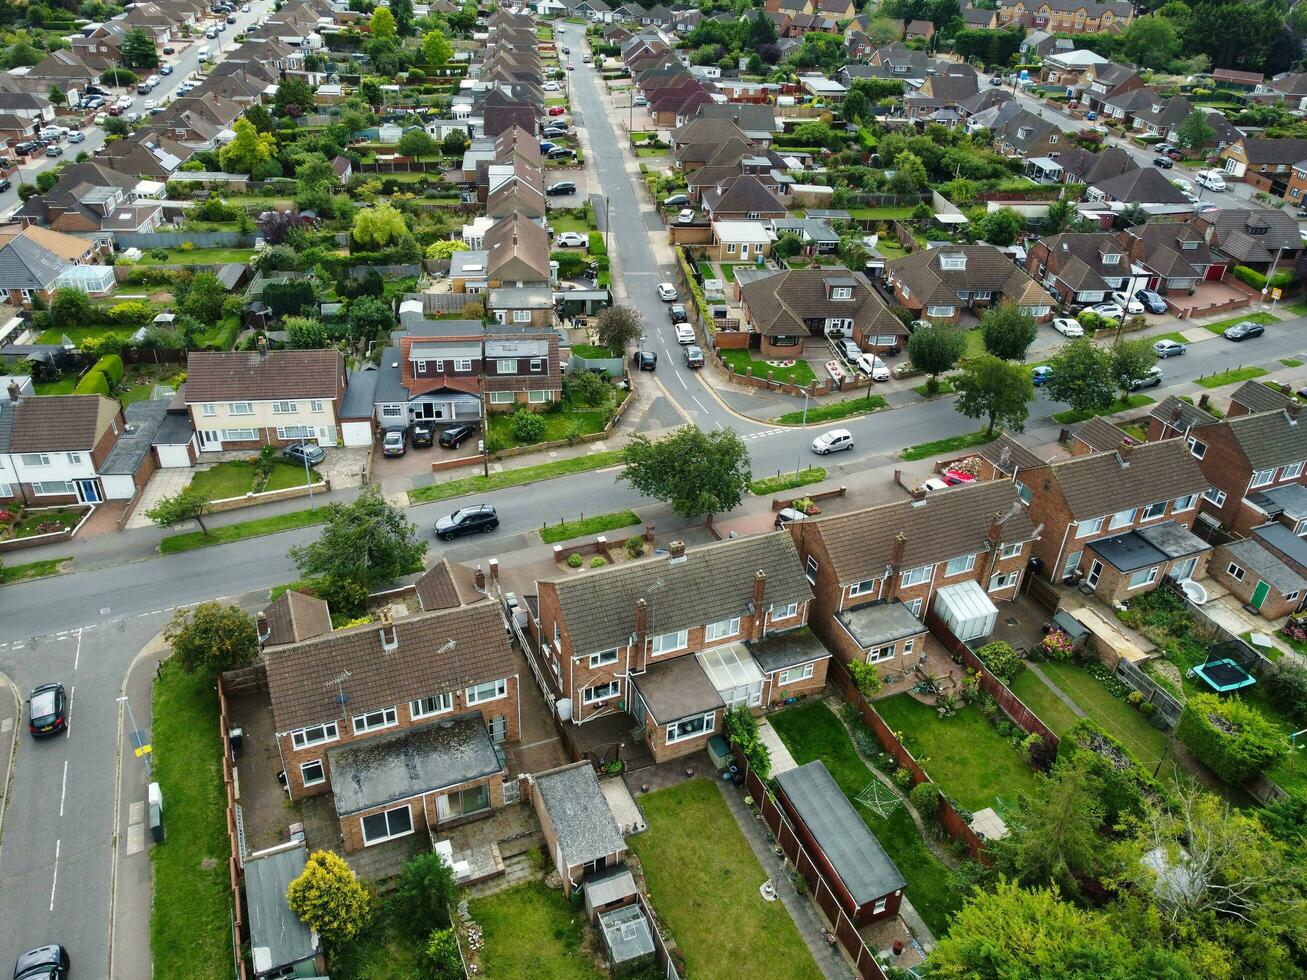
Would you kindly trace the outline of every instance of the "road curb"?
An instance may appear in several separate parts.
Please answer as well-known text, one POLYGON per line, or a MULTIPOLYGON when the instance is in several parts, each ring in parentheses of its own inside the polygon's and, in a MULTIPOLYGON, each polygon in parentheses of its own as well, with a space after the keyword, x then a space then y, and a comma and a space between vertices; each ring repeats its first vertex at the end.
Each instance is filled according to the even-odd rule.
POLYGON ((0 699, 7 692, 14 700, 14 723, 11 733, 8 751, 0 751, 0 852, 2 852, 4 839, 3 834, 4 820, 14 773, 21 720, 23 699, 17 685, 4 673, 0 671, 0 699))

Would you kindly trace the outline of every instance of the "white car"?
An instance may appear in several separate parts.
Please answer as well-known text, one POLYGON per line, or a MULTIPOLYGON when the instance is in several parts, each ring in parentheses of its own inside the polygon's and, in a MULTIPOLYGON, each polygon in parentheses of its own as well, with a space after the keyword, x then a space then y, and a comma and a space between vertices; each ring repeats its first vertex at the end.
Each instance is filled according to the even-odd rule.
POLYGON ((696 338, 694 329, 687 323, 681 323, 676 326, 676 337, 678 344, 685 345, 695 344, 696 338))
POLYGON ((1146 313, 1145 305, 1139 300, 1129 295, 1123 291, 1110 292, 1110 300, 1117 305, 1122 307, 1131 315, 1146 313))
POLYGON ((1209 190, 1217 192, 1225 191, 1227 187, 1220 172, 1215 170, 1198 171, 1195 176, 1195 183, 1209 190))
POLYGON ((819 455, 827 455, 832 452, 842 450, 851 450, 854 444, 851 432, 846 429, 833 429, 816 437, 811 444, 812 451, 819 455))
POLYGON ((1125 311, 1123 307, 1116 303, 1108 302, 1092 305, 1088 309, 1101 317, 1111 319, 1122 319, 1125 315, 1125 311))
POLYGON ((1076 319, 1067 317, 1057 317, 1052 320, 1052 327, 1061 334, 1069 338, 1074 338, 1083 337, 1084 333, 1083 327, 1076 319))
POLYGON ((557 92, 561 90, 561 86, 556 81, 548 81, 543 84, 542 91, 557 92))
POLYGON ((664 282, 657 285, 657 292, 658 298, 664 302, 675 302, 678 298, 678 293, 676 287, 671 283, 664 282))
POLYGON ((695 210, 686 207, 679 212, 677 220, 678 224, 689 224, 693 222, 695 217, 695 210))
POLYGON ((858 359, 859 368, 877 382, 887 381, 891 380, 891 373, 885 362, 875 355, 863 352, 858 359))
POLYGON ((560 247, 585 247, 588 241, 587 237, 577 232, 562 232, 555 237, 554 244, 560 247))
POLYGON ((945 490, 949 488, 949 484, 943 480, 938 478, 931 478, 922 483, 918 489, 927 493, 939 490, 945 490))
POLYGON ((649 104, 646 96, 642 95, 636 95, 632 100, 631 105, 635 107, 645 107, 649 104))

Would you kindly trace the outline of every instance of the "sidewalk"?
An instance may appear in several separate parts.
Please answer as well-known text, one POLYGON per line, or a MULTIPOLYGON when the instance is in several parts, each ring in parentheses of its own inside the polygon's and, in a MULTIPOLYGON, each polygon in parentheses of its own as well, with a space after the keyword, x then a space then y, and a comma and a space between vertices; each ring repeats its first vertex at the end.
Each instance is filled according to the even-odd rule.
POLYGON ((23 702, 18 690, 10 679, 0 671, 0 832, 2 832, 11 779, 11 766, 16 754, 17 741, 21 727, 22 706, 23 702))

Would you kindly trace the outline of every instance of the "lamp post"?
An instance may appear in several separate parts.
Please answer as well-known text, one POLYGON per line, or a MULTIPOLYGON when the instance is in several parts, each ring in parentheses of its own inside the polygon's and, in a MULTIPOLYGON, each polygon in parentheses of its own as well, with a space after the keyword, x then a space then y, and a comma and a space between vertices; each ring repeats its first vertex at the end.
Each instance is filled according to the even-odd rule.
MULTIPOLYGON (((801 432, 806 431, 806 419, 809 403, 809 390, 804 388, 804 407, 801 426, 801 432)), ((796 478, 801 471, 802 448, 802 441, 796 448, 796 466, 795 470, 796 478)))
MULTIPOLYGON (((124 695, 117 698, 117 702, 125 704, 134 736, 139 730, 135 722, 134 715, 129 698, 124 695)), ((143 760, 147 771, 147 777, 152 778, 152 768, 149 751, 141 754, 143 760)), ((133 746, 138 749, 143 746, 133 746)))
POLYGON ((302 447, 305 451, 301 453, 304 466, 311 511, 316 511, 316 506, 313 497, 313 483, 309 465, 307 450, 307 443, 303 443, 302 447))

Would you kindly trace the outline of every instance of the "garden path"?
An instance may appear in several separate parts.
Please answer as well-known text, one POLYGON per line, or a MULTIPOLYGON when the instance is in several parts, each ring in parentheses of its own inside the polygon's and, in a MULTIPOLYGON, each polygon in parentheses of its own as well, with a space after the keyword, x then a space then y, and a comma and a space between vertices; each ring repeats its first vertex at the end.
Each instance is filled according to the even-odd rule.
POLYGON ((1075 701, 1059 688, 1055 682, 1034 662, 1027 660, 1026 667, 1045 684, 1055 696, 1067 706, 1077 718, 1085 717, 1086 713, 1075 701))

